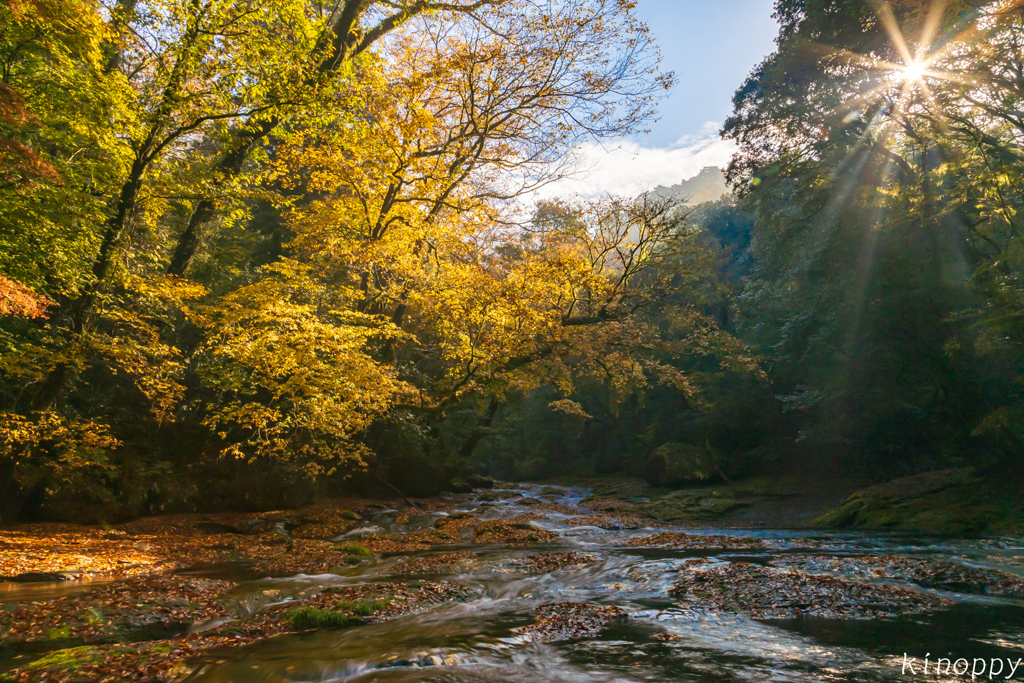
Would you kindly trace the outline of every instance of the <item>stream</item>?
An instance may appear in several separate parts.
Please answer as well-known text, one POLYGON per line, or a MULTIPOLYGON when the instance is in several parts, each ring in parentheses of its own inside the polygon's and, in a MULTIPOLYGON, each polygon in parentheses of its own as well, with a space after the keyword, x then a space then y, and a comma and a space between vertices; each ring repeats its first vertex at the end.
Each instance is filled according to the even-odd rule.
MULTIPOLYGON (((524 548, 454 544, 440 547, 416 556, 464 550, 478 553, 445 573, 413 576, 389 573, 407 557, 382 557, 328 575, 257 578, 224 566, 211 573, 240 582, 224 598, 238 617, 253 613, 274 602, 303 599, 329 587, 379 581, 412 582, 427 579, 448 581, 473 589, 475 597, 422 612, 340 630, 320 630, 274 637, 247 646, 214 650, 198 657, 188 681, 211 683, 337 681, 516 681, 578 682, 681 681, 894 681, 916 678, 902 671, 903 657, 1024 659, 1024 600, 937 591, 954 602, 947 610, 883 619, 837 619, 813 617, 756 620, 743 616, 681 608, 668 592, 683 563, 699 557, 718 563, 741 562, 763 565, 778 557, 800 555, 843 557, 891 555, 949 560, 1024 576, 1024 540, 1009 538, 948 539, 908 535, 769 531, 690 531, 772 539, 770 549, 692 550, 623 547, 625 540, 665 529, 613 530, 574 526, 566 515, 540 511, 544 518, 531 524, 557 534, 557 543, 524 548), (568 601, 618 606, 629 615, 609 622, 596 636, 545 643, 514 630, 531 623, 540 604, 568 601), (579 551, 599 558, 595 563, 551 572, 523 571, 516 562, 534 553, 579 551)), ((526 496, 573 506, 589 494, 585 489, 525 486, 489 492, 500 500, 460 504, 460 509, 489 520, 539 511, 512 502, 526 496)), ((405 524, 395 522, 396 511, 380 511, 346 538, 356 540, 361 533, 400 532, 428 528, 445 513, 411 514, 405 524)), ((919 663, 916 677, 938 680, 970 680, 970 676, 923 674, 919 663)), ((1013 678, 1024 680, 1024 664, 1013 678)), ((1005 679, 1010 667, 995 679, 1005 679)))

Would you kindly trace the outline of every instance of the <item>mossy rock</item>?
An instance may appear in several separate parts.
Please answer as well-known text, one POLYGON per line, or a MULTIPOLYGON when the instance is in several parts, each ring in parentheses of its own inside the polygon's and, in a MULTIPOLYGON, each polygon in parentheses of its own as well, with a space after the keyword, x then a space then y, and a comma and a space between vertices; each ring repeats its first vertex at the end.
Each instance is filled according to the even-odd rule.
POLYGON ((474 473, 468 476, 466 480, 469 485, 474 489, 494 489, 495 481, 492 477, 479 475, 474 473))
POLYGON ((84 666, 91 665, 97 665, 103 661, 105 649, 94 646, 82 646, 73 648, 64 649, 52 652, 24 667, 28 671, 48 671, 52 673, 74 674, 84 666))
POLYGON ((303 630, 326 628, 344 628, 357 624, 366 623, 364 619, 387 607, 391 601, 386 599, 355 602, 341 601, 336 604, 334 609, 321 609, 309 606, 293 609, 285 614, 295 628, 303 630))
POLYGON ((362 619, 341 611, 333 610, 324 610, 312 607, 304 607, 287 612, 287 616, 295 628, 301 630, 324 629, 333 629, 344 628, 362 622, 362 619))
POLYGON ((749 503, 742 502, 734 499, 728 498, 706 497, 698 500, 698 507, 702 510, 709 514, 716 515, 726 515, 734 512, 743 507, 748 507, 749 503))
POLYGON ((718 474, 718 469, 711 456, 704 448, 679 442, 669 442, 659 447, 648 457, 646 479, 651 485, 663 487, 706 483, 716 478, 718 474))
POLYGON ((809 522, 811 526, 826 528, 893 529, 943 534, 971 534, 986 531, 1017 531, 1024 522, 1024 515, 1018 493, 1004 491, 1000 481, 981 477, 970 468, 930 472, 877 485, 858 491, 838 507, 820 514, 809 522))
POLYGON ((338 548, 343 552, 345 552, 352 556, 364 559, 369 558, 374 556, 373 552, 364 546, 353 543, 349 543, 341 546, 338 548))
POLYGON ((690 492, 678 491, 636 508, 642 513, 656 519, 663 521, 689 521, 693 522, 728 516, 749 504, 732 498, 720 497, 715 494, 706 495, 690 492))
MULTIPOLYGON (((141 644, 82 646, 53 651, 38 659, 23 666, 23 670, 33 676, 48 675, 53 680, 70 681, 74 682, 90 680, 96 680, 94 671, 82 672, 83 667, 94 667, 102 664, 106 657, 144 652, 144 658, 169 653, 174 648, 164 645, 159 646, 145 643, 141 644)), ((0 681, 14 681, 13 677, 0 673, 0 681)))

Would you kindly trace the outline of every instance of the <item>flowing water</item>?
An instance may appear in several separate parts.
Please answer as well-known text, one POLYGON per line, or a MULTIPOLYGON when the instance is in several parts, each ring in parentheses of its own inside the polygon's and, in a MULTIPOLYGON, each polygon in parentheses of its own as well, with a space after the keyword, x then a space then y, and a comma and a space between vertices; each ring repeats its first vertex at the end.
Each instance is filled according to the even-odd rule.
MULTIPOLYGON (((918 663, 916 677, 902 670, 904 653, 917 657, 1024 659, 1024 601, 942 593, 956 601, 952 608, 928 614, 880 620, 802 618, 770 621, 680 609, 667 593, 681 564, 693 556, 764 564, 781 553, 846 556, 887 554, 934 557, 1024 575, 1024 540, 1008 538, 946 539, 874 534, 717 531, 713 532, 776 539, 771 550, 689 551, 622 547, 622 541, 654 530, 609 531, 593 527, 575 527, 565 515, 541 512, 547 519, 533 523, 558 534, 557 544, 525 548, 446 546, 431 553, 471 548, 480 554, 446 574, 410 576, 388 574, 403 558, 385 558, 363 563, 340 574, 243 580, 227 597, 239 617, 267 606, 267 591, 277 600, 300 600, 331 586, 380 581, 415 581, 430 578, 455 582, 477 591, 474 599, 382 622, 340 630, 323 630, 276 637, 247 646, 214 651, 197 660, 189 681, 212 683, 331 681, 571 682, 688 681, 833 681, 962 680, 954 676, 925 676, 918 663), (596 637, 541 644, 513 630, 532 622, 536 607, 552 601, 574 601, 619 606, 630 616, 610 622, 596 637), (547 573, 515 570, 515 560, 534 553, 577 550, 599 557, 598 563, 547 573), (814 541, 814 550, 799 549, 814 541)), ((486 519, 506 518, 534 510, 509 502, 527 495, 565 504, 578 503, 588 492, 565 487, 555 497, 549 488, 527 487, 492 492, 504 499, 493 503, 468 503, 462 508, 486 519)), ((408 524, 396 524, 394 512, 384 511, 351 535, 426 529, 444 512, 410 517, 408 524)), ((1012 679, 1024 680, 1024 663, 1012 679)))

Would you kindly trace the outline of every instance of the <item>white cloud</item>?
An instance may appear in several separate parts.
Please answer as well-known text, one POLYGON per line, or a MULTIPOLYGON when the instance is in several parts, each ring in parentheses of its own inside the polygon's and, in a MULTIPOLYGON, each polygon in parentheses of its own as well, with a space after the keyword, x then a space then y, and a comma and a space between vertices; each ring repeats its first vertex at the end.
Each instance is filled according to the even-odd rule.
POLYGON ((607 195, 634 196, 660 185, 669 186, 694 176, 705 166, 718 166, 724 169, 737 148, 734 142, 722 140, 717 134, 718 124, 708 123, 698 135, 685 136, 670 147, 658 148, 643 147, 634 141, 622 140, 599 145, 590 142, 577 148, 574 154, 579 170, 573 176, 545 186, 533 194, 538 200, 559 197, 570 198, 574 195, 585 198, 607 195))

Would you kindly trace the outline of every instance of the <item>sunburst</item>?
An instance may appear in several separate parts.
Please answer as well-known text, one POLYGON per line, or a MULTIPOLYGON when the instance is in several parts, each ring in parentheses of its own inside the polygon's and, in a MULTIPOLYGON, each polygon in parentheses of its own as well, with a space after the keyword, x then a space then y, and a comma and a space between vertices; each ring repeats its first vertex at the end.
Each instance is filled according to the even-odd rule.
MULTIPOLYGON (((838 113, 845 123, 860 117, 861 112, 874 109, 885 119, 891 120, 915 106, 922 105, 932 110, 931 119, 944 126, 943 117, 932 90, 945 82, 967 85, 978 85, 979 76, 961 70, 951 71, 943 68, 950 58, 985 35, 984 21, 975 19, 959 33, 947 39, 938 40, 939 30, 946 11, 946 0, 934 0, 911 46, 889 3, 881 2, 875 7, 883 28, 888 35, 895 54, 891 62, 875 54, 865 55, 818 46, 823 53, 841 57, 848 64, 855 65, 881 76, 874 86, 849 98, 838 113)), ((1024 0, 995 0, 1000 15, 1005 15, 1008 6, 1019 7, 1024 5, 1024 0)), ((876 114, 868 130, 877 132, 882 121, 876 114)))
POLYGON ((930 74, 926 65, 921 62, 914 61, 900 68, 894 69, 892 73, 899 81, 920 81, 930 74))

